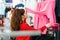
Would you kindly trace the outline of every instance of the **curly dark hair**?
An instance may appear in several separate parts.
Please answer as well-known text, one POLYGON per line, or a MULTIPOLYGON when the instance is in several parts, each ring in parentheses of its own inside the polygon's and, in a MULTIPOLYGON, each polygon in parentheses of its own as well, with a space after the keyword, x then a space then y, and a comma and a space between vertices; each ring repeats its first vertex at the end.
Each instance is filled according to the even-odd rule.
POLYGON ((12 14, 11 21, 11 30, 14 31, 19 31, 20 27, 20 25, 22 22, 22 15, 24 15, 25 10, 23 9, 14 9, 14 13, 12 14))

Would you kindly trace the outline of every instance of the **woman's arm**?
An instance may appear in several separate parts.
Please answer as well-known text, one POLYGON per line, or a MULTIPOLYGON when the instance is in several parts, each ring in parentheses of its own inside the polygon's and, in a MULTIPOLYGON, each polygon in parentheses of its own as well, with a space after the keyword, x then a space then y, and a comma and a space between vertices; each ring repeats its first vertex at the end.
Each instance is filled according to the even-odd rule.
POLYGON ((44 26, 39 29, 43 32, 45 29, 52 27, 50 26, 52 26, 51 23, 49 23, 44 26))
MULTIPOLYGON (((39 30, 43 32, 44 30, 52 26, 51 25, 49 22, 48 24, 47 24, 44 26, 38 29, 39 30)), ((38 30, 36 29, 35 29, 27 24, 27 26, 26 24, 23 28, 26 30, 38 30)))

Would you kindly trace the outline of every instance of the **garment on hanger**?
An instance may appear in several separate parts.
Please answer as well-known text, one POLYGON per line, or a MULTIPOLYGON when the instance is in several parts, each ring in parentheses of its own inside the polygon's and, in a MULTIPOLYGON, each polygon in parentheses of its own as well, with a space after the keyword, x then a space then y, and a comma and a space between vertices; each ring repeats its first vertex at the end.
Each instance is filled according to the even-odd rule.
POLYGON ((18 4, 14 7, 24 7, 24 4, 20 3, 22 4, 18 4))
POLYGON ((6 7, 5 10, 5 18, 7 16, 7 12, 11 10, 11 8, 10 7, 6 7))
POLYGON ((5 15, 5 6, 4 1, 0 0, 0 15, 5 15))
POLYGON ((12 2, 13 6, 14 9, 16 5, 19 4, 23 4, 25 7, 25 0, 16 0, 18 1, 14 0, 13 0, 13 4, 12 2))
MULTIPOLYGON (((36 11, 32 10, 28 8, 27 9, 28 12, 33 12, 35 14, 34 23, 35 21, 34 25, 34 28, 38 29, 39 28, 40 28, 46 24, 50 22, 51 24, 56 23, 55 12, 54 13, 55 4, 55 0, 45 0, 45 1, 37 3, 36 11), (40 14, 40 15, 39 16, 39 14, 40 14)), ((42 34, 46 34, 46 32, 47 28, 43 33, 42 31, 42 34)))

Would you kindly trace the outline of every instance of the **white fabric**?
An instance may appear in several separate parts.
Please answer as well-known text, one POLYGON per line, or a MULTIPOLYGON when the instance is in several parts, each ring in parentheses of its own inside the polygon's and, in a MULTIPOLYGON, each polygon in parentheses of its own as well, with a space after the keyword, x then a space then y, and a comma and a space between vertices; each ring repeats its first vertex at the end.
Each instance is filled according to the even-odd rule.
POLYGON ((13 7, 15 8, 16 5, 21 3, 25 5, 25 0, 23 0, 23 2, 19 0, 13 0, 13 7))
POLYGON ((0 15, 4 15, 5 11, 5 8, 4 1, 0 0, 0 15))
MULTIPOLYGON (((36 0, 27 0, 25 4, 25 7, 35 10, 36 8, 36 2, 37 4, 36 0)), ((34 25, 34 15, 33 13, 27 13, 28 17, 27 19, 27 23, 31 26, 32 25, 34 25), (33 21, 33 24, 30 24, 30 19, 31 21, 32 23, 33 21), (30 18, 31 15, 32 19, 32 21, 30 18)))
POLYGON ((11 15, 12 17, 11 11, 8 11, 7 13, 7 17, 5 18, 9 18, 7 19, 11 20, 11 15))

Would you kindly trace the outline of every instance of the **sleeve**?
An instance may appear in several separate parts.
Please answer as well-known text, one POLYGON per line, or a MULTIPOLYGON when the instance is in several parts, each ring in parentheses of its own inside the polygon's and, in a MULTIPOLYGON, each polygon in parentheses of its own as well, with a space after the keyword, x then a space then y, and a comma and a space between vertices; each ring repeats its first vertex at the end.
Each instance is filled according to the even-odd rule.
POLYGON ((39 29, 43 32, 46 28, 46 26, 43 26, 43 27, 39 29))
POLYGON ((25 25, 24 29, 27 30, 39 30, 43 32, 46 28, 46 26, 41 27, 43 28, 35 29, 27 24, 28 25, 25 25))

